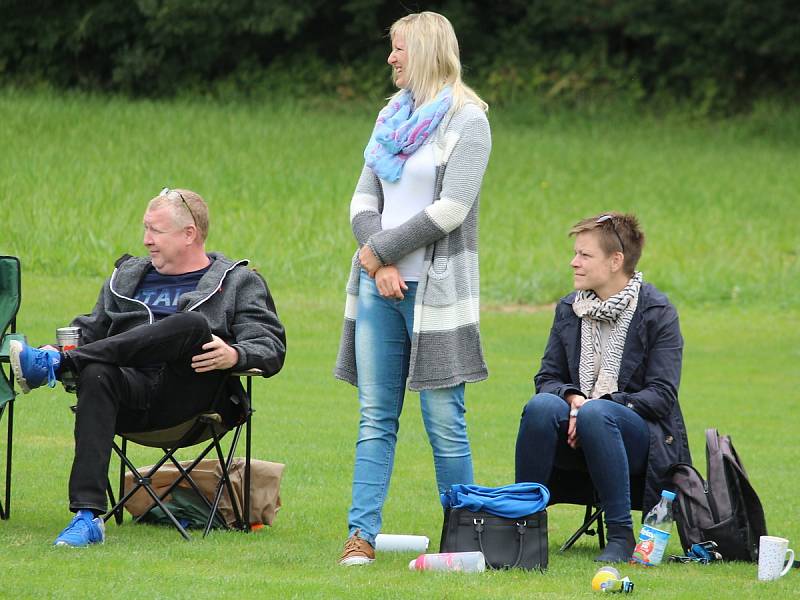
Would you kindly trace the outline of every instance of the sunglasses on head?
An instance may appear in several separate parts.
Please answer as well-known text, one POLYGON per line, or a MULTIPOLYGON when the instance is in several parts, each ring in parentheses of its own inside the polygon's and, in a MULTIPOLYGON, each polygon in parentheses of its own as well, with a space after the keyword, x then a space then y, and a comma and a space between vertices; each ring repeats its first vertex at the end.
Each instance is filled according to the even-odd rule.
POLYGON ((179 197, 187 209, 191 216, 194 224, 197 225, 196 219, 194 214, 188 203, 184 197, 180 192, 176 190, 172 190, 168 187, 164 187, 161 191, 159 195, 166 197, 169 199, 175 199, 176 196, 179 197))
POLYGON ((612 226, 614 232, 620 244, 621 249, 624 255, 625 250, 624 248, 624 244, 621 237, 618 232, 615 224, 613 215, 604 215, 595 220, 596 224, 601 224, 605 222, 610 222, 612 226))

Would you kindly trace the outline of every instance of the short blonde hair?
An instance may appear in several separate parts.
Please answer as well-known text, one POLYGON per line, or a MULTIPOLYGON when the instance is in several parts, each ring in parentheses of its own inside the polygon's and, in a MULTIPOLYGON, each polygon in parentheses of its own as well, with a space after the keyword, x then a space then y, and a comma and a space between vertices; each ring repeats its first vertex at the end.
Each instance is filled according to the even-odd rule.
POLYGON ((461 80, 461 67, 458 42, 453 27, 447 18, 435 12, 427 11, 408 15, 398 20, 391 26, 389 34, 393 41, 398 34, 404 38, 408 61, 408 88, 414 97, 417 107, 434 99, 445 85, 451 85, 453 93, 452 111, 456 111, 469 102, 475 103, 484 111, 488 111, 488 105, 469 87, 461 80))
POLYGON ((207 204, 199 194, 187 189, 166 189, 149 201, 147 209, 149 211, 165 207, 169 208, 175 225, 179 227, 195 225, 200 242, 205 242, 209 229, 209 216, 207 204))

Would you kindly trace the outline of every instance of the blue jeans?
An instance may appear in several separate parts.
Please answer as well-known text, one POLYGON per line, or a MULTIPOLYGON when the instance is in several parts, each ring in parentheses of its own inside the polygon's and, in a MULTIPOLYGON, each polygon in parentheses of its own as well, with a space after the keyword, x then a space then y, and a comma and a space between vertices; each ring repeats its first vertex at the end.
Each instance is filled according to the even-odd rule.
POLYGON ((523 409, 516 446, 516 480, 548 483, 554 466, 564 470, 588 470, 603 507, 607 524, 632 526, 630 511, 630 476, 644 473, 648 459, 650 434, 645 420, 631 409, 610 400, 597 399, 584 404, 580 409, 576 421, 579 449, 572 449, 566 442, 570 408, 566 401, 553 394, 542 393, 534 396, 523 409))
MULTIPOLYGON (((375 537, 381 530, 381 512, 389 487, 409 365, 415 298, 417 282, 409 282, 403 300, 381 297, 373 280, 363 270, 360 279, 355 339, 360 419, 356 452, 351 505, 348 518, 350 535, 360 528, 360 537, 373 545, 375 537)), ((464 383, 457 386, 420 392, 422 417, 432 449, 438 489, 440 493, 457 483, 473 484, 473 474, 471 452, 466 430, 464 395, 464 383)))

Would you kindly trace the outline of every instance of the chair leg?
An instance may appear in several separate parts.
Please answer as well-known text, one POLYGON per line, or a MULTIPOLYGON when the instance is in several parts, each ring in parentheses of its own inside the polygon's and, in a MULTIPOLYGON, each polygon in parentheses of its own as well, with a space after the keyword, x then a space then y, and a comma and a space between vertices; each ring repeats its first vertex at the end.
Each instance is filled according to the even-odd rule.
MULTIPOLYGON (((246 452, 245 463, 244 486, 243 494, 244 498, 244 531, 251 532, 250 513, 251 489, 251 422, 252 412, 249 412, 245 423, 246 437, 246 452)), ((250 387, 251 383, 248 378, 248 397, 250 394, 250 387)))
MULTIPOLYGON (((5 483, 4 502, 0 502, 0 519, 4 520, 8 520, 10 516, 11 482, 12 458, 13 424, 13 419, 14 399, 7 402, 0 410, 0 419, 7 408, 8 415, 7 420, 6 459, 5 468, 5 483)), ((13 391, 13 380, 11 384, 13 391)))
MULTIPOLYGON (((125 468, 124 461, 120 460, 119 477, 119 496, 120 500, 124 494, 125 468)), ((107 492, 110 504, 113 508, 118 505, 114 496, 110 478, 107 483, 107 492)), ((118 510, 108 513, 114 515, 114 519, 117 525, 121 525, 123 521, 123 507, 121 504, 118 510)), ((124 455, 127 450, 127 440, 122 437, 122 444, 121 451, 124 455)))
POLYGON ((219 444, 219 439, 214 435, 214 443, 222 472, 221 478, 217 485, 214 496, 213 506, 202 537, 206 537, 209 533, 221 499, 223 490, 223 486, 227 489, 233 511, 234 511, 234 518, 239 528, 243 528, 243 522, 233 489, 229 476, 241 432, 242 425, 235 428, 228 454, 227 460, 223 458, 222 450, 219 444))
MULTIPOLYGON (((116 501, 113 489, 110 480, 107 480, 106 491, 107 496, 109 501, 109 503, 112 507, 116 505, 116 501)), ((118 510, 114 514, 115 520, 119 526, 121 523, 121 519, 118 510)))
MULTIPOLYGON (((210 530, 221 497, 223 482, 227 488, 235 518, 239 529, 246 532, 251 532, 249 517, 250 513, 251 449, 252 444, 251 431, 251 418, 254 411, 250 408, 244 423, 235 429, 226 464, 223 471, 223 477, 219 483, 215 492, 213 507, 202 537, 206 537, 210 530), (242 427, 245 429, 245 441, 246 451, 244 473, 243 505, 241 515, 237 505, 230 480, 225 474, 229 474, 239 439, 242 427)), ((247 376, 246 385, 246 395, 249 407, 252 407, 252 378, 247 376)), ((218 457, 222 463, 221 449, 217 449, 218 457)))
POLYGON ((590 529, 593 523, 597 522, 598 526, 601 543, 601 549, 604 545, 604 537, 602 531, 602 507, 595 508, 590 505, 587 505, 583 524, 564 544, 558 552, 564 552, 573 546, 576 541, 584 534, 591 535, 595 535, 595 531, 590 529))

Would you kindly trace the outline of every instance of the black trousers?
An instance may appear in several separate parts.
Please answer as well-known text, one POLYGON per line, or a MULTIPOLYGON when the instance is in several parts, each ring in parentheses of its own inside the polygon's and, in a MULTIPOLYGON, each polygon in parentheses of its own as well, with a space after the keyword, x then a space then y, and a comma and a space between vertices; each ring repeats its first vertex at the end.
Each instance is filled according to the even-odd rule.
POLYGON ((202 345, 213 339, 207 322, 202 314, 189 312, 172 315, 153 324, 140 326, 123 333, 79 347, 65 353, 67 367, 72 363, 78 379, 75 430, 75 454, 69 482, 70 510, 89 509, 99 514, 107 511, 106 486, 114 433, 155 430, 176 425, 211 407, 223 388, 227 375, 226 370, 197 373, 191 368, 191 356, 203 353, 202 345))

